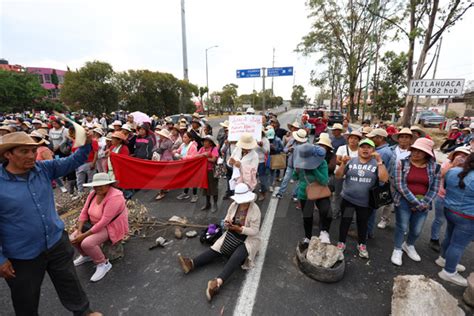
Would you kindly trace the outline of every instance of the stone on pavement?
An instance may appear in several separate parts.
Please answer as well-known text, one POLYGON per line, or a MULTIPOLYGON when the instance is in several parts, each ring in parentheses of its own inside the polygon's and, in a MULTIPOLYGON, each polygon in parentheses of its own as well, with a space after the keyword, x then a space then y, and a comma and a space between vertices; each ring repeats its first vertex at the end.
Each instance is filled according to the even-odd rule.
POLYGON ((182 229, 178 227, 176 227, 174 233, 176 239, 182 239, 183 235, 182 229))
POLYGON ((197 231, 193 230, 186 232, 186 236, 189 238, 193 238, 197 236, 198 235, 197 231))
POLYGON ((344 260, 344 256, 341 251, 337 249, 334 245, 329 244, 321 243, 319 237, 312 237, 307 251, 306 257, 309 263, 313 265, 326 268, 331 268, 337 263, 335 262, 344 260))
POLYGON ((458 300, 448 293, 444 287, 439 283, 423 275, 401 275, 394 278, 393 294, 391 306, 392 310, 392 316, 405 316, 420 315, 441 316, 445 315, 456 316, 466 315, 458 305, 458 300))
POLYGON ((469 276, 467 280, 468 282, 468 286, 465 291, 463 295, 463 298, 467 305, 474 307, 474 272, 472 272, 469 276))
POLYGON ((119 242, 114 245, 113 246, 109 239, 101 247, 104 254, 110 261, 113 261, 118 259, 124 257, 124 248, 122 242, 119 242))

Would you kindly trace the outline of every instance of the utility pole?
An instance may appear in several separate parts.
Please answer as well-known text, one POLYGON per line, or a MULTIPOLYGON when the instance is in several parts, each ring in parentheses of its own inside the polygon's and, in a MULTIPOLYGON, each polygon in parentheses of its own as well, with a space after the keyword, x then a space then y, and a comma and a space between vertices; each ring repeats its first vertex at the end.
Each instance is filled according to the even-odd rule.
POLYGON ((265 101, 266 103, 265 96, 265 77, 266 79, 265 74, 266 69, 264 66, 262 69, 263 89, 262 106, 262 110, 264 114, 265 112, 265 101))
POLYGON ((187 54, 187 47, 186 34, 185 13, 185 0, 181 0, 181 13, 182 33, 182 42, 183 58, 183 62, 184 80, 189 81, 188 69, 187 54))
MULTIPOLYGON (((206 69, 206 79, 207 97, 207 101, 209 101, 209 97, 210 91, 209 87, 208 74, 208 50, 218 47, 218 45, 215 45, 205 49, 205 53, 206 69)), ((208 116, 210 110, 208 105, 208 107, 208 116)))
MULTIPOLYGON (((271 88, 272 96, 274 96, 274 77, 272 76, 271 84, 271 88)), ((272 67, 273 69, 275 66, 275 48, 273 48, 273 52, 272 67)))

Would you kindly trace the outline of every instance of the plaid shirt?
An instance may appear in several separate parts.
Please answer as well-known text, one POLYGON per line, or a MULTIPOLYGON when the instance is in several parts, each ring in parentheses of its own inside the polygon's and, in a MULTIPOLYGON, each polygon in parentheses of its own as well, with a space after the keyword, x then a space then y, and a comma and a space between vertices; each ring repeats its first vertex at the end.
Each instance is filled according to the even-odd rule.
POLYGON ((411 206, 417 210, 427 210, 431 209, 432 201, 437 194, 440 184, 440 169, 438 164, 434 160, 430 160, 427 165, 427 170, 429 182, 428 191, 420 201, 408 188, 407 177, 410 170, 410 157, 408 157, 398 162, 394 171, 394 187, 395 187, 393 199, 396 206, 399 206, 401 198, 406 199, 411 206))

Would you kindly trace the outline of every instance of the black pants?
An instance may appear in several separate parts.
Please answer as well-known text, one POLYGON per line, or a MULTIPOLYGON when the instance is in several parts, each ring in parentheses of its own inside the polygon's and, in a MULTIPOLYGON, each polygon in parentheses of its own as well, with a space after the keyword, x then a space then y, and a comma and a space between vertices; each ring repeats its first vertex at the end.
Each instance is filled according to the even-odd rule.
MULTIPOLYGON (((217 278, 222 279, 224 283, 232 274, 236 270, 243 264, 248 256, 248 253, 245 244, 241 244, 233 253, 227 262, 223 270, 217 278)), ((224 255, 213 250, 210 248, 204 252, 197 257, 193 259, 194 268, 196 268, 204 266, 218 258, 223 257, 224 255)))
POLYGON ((440 150, 443 150, 445 146, 446 147, 450 147, 454 145, 455 145, 456 140, 450 139, 446 139, 440 147, 440 150))
POLYGON ((234 195, 234 191, 230 189, 230 186, 229 181, 231 180, 233 172, 233 168, 228 168, 230 167, 226 166, 227 170, 226 177, 227 182, 227 186, 226 195, 230 197, 230 196, 234 195))
POLYGON ((320 231, 325 231, 329 232, 330 227, 332 220, 330 198, 323 198, 315 201, 309 200, 300 200, 301 207, 303 214, 303 221, 305 233, 305 238, 311 239, 312 235, 314 207, 315 204, 318 209, 320 218, 319 223, 320 231))
POLYGON ((340 224, 339 241, 345 243, 346 239, 352 220, 354 212, 355 210, 356 216, 357 227, 358 237, 358 244, 366 244, 368 225, 368 221, 370 216, 372 212, 372 208, 358 206, 342 198, 341 206, 341 210, 342 216, 340 224))
MULTIPOLYGON (((197 188, 192 188, 192 193, 193 195, 197 195, 197 188)), ((189 188, 185 188, 184 191, 185 194, 188 194, 189 192, 189 188)))
POLYGON ((63 306, 75 315, 86 315, 91 312, 89 308, 89 301, 81 285, 77 276, 73 261, 74 250, 69 241, 68 235, 65 231, 60 241, 50 249, 42 253, 36 259, 26 260, 10 259, 14 269, 16 277, 11 279, 6 280, 10 288, 13 305, 17 316, 23 316, 38 315, 38 308, 42 282, 46 271, 49 275, 63 306))

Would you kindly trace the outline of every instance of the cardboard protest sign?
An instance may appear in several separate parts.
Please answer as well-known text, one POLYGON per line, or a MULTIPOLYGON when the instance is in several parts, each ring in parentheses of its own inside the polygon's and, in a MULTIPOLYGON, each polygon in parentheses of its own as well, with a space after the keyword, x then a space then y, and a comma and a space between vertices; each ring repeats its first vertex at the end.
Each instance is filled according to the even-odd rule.
POLYGON ((243 133, 248 133, 252 134, 257 141, 261 141, 262 131, 262 119, 261 115, 242 115, 238 116, 229 116, 229 128, 228 141, 238 141, 240 137, 243 133))

